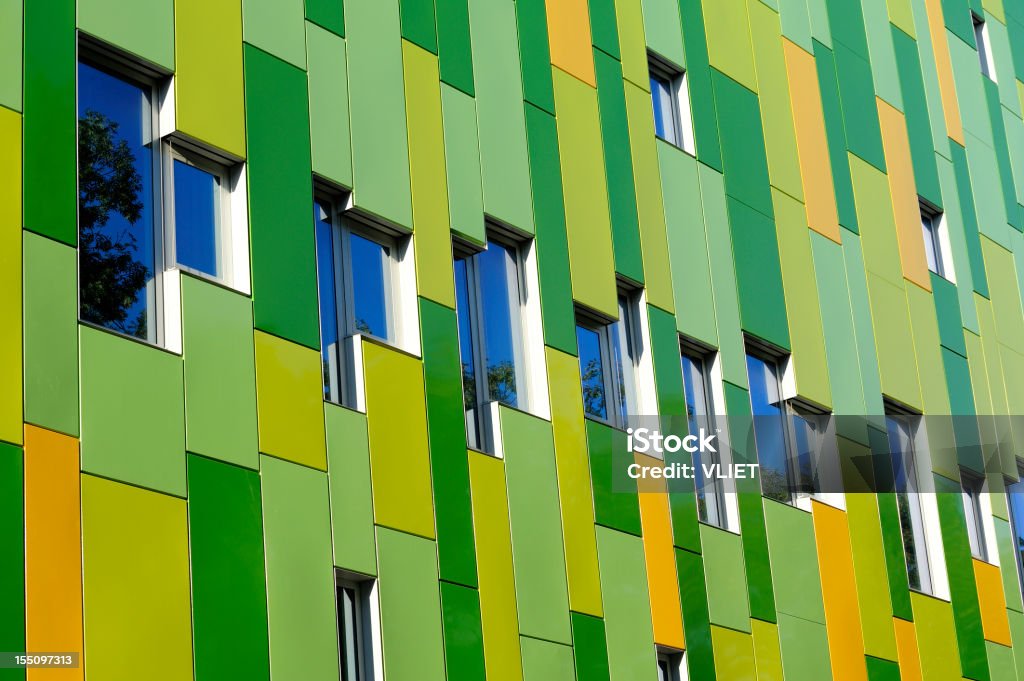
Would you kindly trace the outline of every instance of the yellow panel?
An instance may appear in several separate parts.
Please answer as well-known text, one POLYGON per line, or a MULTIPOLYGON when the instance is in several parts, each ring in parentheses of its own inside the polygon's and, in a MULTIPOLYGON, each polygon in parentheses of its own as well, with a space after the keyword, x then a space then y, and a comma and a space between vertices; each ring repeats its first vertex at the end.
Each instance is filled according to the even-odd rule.
MULTIPOLYGON (((653 480, 645 481, 642 492, 638 495, 641 517, 645 560, 655 643, 677 649, 683 649, 685 644, 679 596, 679 585, 676 566, 666 484, 663 479, 653 480)), ((635 454, 635 462, 643 466, 657 467, 663 463, 651 457, 635 454)))
POLYGON ((784 681, 784 674, 782 664, 778 628, 775 624, 756 619, 751 619, 751 624, 757 676, 757 681, 784 681))
POLYGON ((259 331, 255 331, 255 342, 259 444, 259 452, 326 471, 326 447, 323 408, 322 368, 320 355, 317 351, 259 331))
POLYGON ((176 0, 174 29, 175 49, 175 91, 176 125, 179 130, 241 158, 245 157, 245 140, 242 39, 242 16, 240 0, 176 0))
POLYGON ((893 618, 898 649, 898 660, 900 668, 901 681, 923 681, 915 627, 913 623, 899 618, 893 618))
POLYGON ((553 69, 554 96, 558 113, 557 128, 564 192, 572 291, 574 299, 611 317, 617 317, 617 297, 608 200, 602 147, 592 143, 601 137, 596 90, 558 69, 553 69))
POLYGON ((929 29, 939 83, 942 103, 946 126, 947 136, 951 138, 963 146, 965 144, 959 107, 957 99, 950 54, 943 14, 941 0, 925 0, 929 29))
POLYGON ((411 182, 417 293, 450 308, 455 308, 446 167, 444 147, 438 60, 436 56, 403 39, 402 44, 406 100, 411 182))
POLYGON ((546 0, 546 9, 551 63, 595 88, 596 84, 589 20, 589 10, 587 0, 546 0))
POLYGON ((603 615, 594 518, 593 501, 578 362, 577 358, 549 347, 545 348, 560 505, 566 560, 570 606, 571 610, 599 617, 603 615))
POLYGON ((862 622, 862 635, 865 653, 884 659, 896 659, 897 645, 892 623, 892 612, 889 598, 883 595, 889 593, 888 578, 876 497, 870 494, 850 494, 846 496, 847 509, 847 522, 854 559, 854 569, 857 587, 858 608, 862 622))
POLYGON ((650 86, 649 77, 648 56, 644 31, 641 0, 614 0, 616 18, 623 74, 624 79, 648 91, 650 86))
POLYGON ((650 96, 646 91, 626 81, 625 86, 625 96, 640 228, 641 245, 647 302, 670 313, 674 312, 674 304, 663 197, 650 96))
POLYGON ((784 37, 783 43, 796 136, 798 154, 808 222, 810 228, 837 243, 841 241, 824 121, 824 117, 815 65, 813 56, 784 37))
MULTIPOLYGON (((82 652, 83 641, 80 470, 78 439, 26 424, 25 429, 25 507, 26 651, 82 652)), ((84 679, 84 667, 74 669, 28 669, 28 681, 43 681, 51 679, 84 679)))
POLYGON ((853 681, 867 681, 867 673, 855 574, 853 553, 846 513, 826 504, 813 502, 813 520, 828 638, 829 651, 833 672, 837 678, 853 681))
POLYGON ((18 444, 22 443, 23 395, 22 296, 22 175, 21 142, 22 136, 21 115, 0 106, 0 374, 3 378, 3 387, 0 391, 0 440, 18 444))
POLYGON ((523 677, 520 650, 507 495, 503 462, 499 459, 471 451, 468 456, 479 582, 479 590, 486 678, 492 681, 521 681, 523 677))
POLYGON ((1008 646, 1012 645, 1011 636, 1006 608, 1005 594, 999 567, 973 558, 974 571, 979 599, 984 636, 986 640, 1008 646))
POLYGON ((754 656, 753 641, 751 635, 722 627, 711 625, 711 631, 716 677, 717 681, 752 681, 758 679, 754 656))
POLYGON ((106 681, 138 681, 140 670, 145 670, 146 681, 189 681, 193 679, 191 610, 186 509, 185 500, 87 475, 81 475, 83 537, 85 656, 90 678, 106 681))
POLYGON ((903 114, 881 99, 876 97, 887 169, 889 186, 893 205, 900 256, 904 277, 927 291, 931 291, 930 277, 922 237, 919 200, 915 183, 905 120, 903 114))
POLYGON ((364 340, 362 345, 374 515, 377 524, 433 539, 435 532, 422 365, 418 359, 388 347, 364 340))

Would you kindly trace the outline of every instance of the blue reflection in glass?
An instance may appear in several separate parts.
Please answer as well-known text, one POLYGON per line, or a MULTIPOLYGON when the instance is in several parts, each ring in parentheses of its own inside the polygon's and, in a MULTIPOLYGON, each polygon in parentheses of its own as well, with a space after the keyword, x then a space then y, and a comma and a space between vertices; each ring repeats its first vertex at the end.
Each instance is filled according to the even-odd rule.
POLYGON ((355 332, 372 335, 385 340, 393 340, 390 327, 387 307, 389 302, 389 268, 390 248, 352 232, 349 240, 353 290, 355 332))
POLYGON ((779 391, 779 378, 776 364, 748 354, 746 358, 756 447, 763 495, 782 501, 790 500, 789 482, 786 456, 785 415, 779 391))
POLYGON ((606 398, 605 368, 602 353, 600 334, 594 330, 577 325, 576 332, 584 408, 587 415, 604 420, 608 417, 606 398))
POLYGON ((1010 514, 1012 537, 1017 564, 1019 577, 1024 577, 1024 476, 1021 476, 1021 480, 1007 484, 1007 491, 1010 514))
POLYGON ((472 317, 470 297, 469 270, 467 259, 459 258, 454 261, 454 269, 456 293, 457 317, 461 360, 464 402, 465 409, 469 410, 476 406, 476 361, 472 328, 472 317))
POLYGON ((516 361, 513 330, 512 306, 513 296, 518 300, 518 274, 515 269, 515 257, 511 249, 501 244, 489 242, 486 250, 475 256, 480 278, 481 309, 483 314, 483 327, 488 391, 490 400, 516 407, 518 403, 516 379, 516 361), (516 287, 514 291, 510 290, 510 283, 516 287))
POLYGON ((217 278, 220 274, 218 263, 217 222, 219 179, 213 174, 176 159, 173 164, 175 239, 177 263, 217 278))
POLYGON ((322 365, 324 388, 324 398, 336 402, 341 402, 340 387, 340 353, 337 311, 334 248, 334 230, 331 221, 331 205, 317 202, 314 205, 314 215, 320 323, 322 365))

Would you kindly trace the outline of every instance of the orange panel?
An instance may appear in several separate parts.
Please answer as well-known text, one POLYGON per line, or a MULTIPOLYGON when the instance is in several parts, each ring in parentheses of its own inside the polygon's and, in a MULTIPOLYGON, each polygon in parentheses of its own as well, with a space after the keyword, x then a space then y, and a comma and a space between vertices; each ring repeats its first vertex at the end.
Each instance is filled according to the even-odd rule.
POLYGON ((831 506, 814 501, 813 506, 813 520, 826 621, 829 647, 834 679, 841 681, 846 680, 867 681, 865 651, 853 562, 852 546, 846 513, 831 506))
MULTIPOLYGON (((655 643, 682 650, 685 646, 680 601, 667 491, 664 480, 652 480, 644 483, 645 492, 639 494, 644 550, 655 643)), ((639 465, 656 467, 664 464, 659 460, 635 453, 635 460, 639 465)))
POLYGON ((551 63, 593 87, 596 87, 596 82, 591 41, 588 0, 546 0, 546 10, 549 38, 551 63))
POLYGON ((900 666, 901 681, 922 681, 922 673, 919 655, 915 625, 911 622, 898 618, 893 618, 897 644, 899 666, 900 666))
MULTIPOLYGON (((83 652, 81 521, 79 448, 77 439, 26 424, 25 432, 26 621, 26 650, 45 652, 83 652)), ((84 679, 84 659, 78 668, 27 669, 27 681, 84 679)))
MULTIPOLYGON (((797 143, 798 156, 801 172, 808 223, 810 228, 837 243, 841 242, 831 169, 817 75, 813 56, 789 40, 783 38, 784 50, 797 143)), ((838 162, 847 162, 845 157, 838 162)))
POLYGON ((904 114, 876 96, 891 196, 894 209, 901 262, 904 278, 931 292, 930 279, 921 228, 920 205, 915 183, 904 114))
POLYGON ((948 136, 963 146, 965 145, 959 108, 955 88, 950 54, 942 7, 941 0, 925 0, 926 10, 939 83, 942 103, 948 136))
POLYGON ((974 559, 973 563, 979 599, 984 636, 986 640, 1008 646, 1012 645, 1002 580, 999 567, 974 559))

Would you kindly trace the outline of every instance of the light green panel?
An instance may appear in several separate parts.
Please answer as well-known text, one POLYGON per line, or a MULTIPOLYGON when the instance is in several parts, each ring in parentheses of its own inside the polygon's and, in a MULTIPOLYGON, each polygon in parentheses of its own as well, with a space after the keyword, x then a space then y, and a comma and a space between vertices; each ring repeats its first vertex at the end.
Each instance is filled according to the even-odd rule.
POLYGON ((83 471, 182 497, 186 496, 186 471, 183 374, 182 359, 174 354, 110 333, 83 326, 80 330, 82 427, 81 444, 81 462, 83 471))
POLYGON ((486 239, 480 167, 480 155, 477 128, 477 112, 474 98, 447 84, 441 82, 441 96, 445 155, 451 228, 454 232, 482 244, 486 239))
POLYGON ((377 574, 368 438, 365 415, 330 403, 324 403, 327 443, 328 473, 334 564, 350 571, 371 575, 377 574))
POLYGON ((77 24, 79 28, 100 39, 171 71, 174 67, 173 0, 79 0, 77 4, 77 24))
POLYGON ((1019 352, 1024 352, 1024 315, 1022 311, 1020 289, 1013 254, 988 239, 981 237, 981 246, 988 278, 994 318, 998 341, 1019 352))
POLYGON ((405 100, 398 0, 351 0, 345 4, 345 18, 348 37, 347 42, 353 170, 353 201, 355 206, 407 228, 412 229, 412 212, 405 100))
POLYGON ((826 4, 826 0, 806 0, 811 23, 812 37, 831 49, 832 45, 831 31, 826 4))
POLYGON ((816 292, 815 270, 810 241, 813 233, 807 227, 803 204, 774 188, 772 192, 783 285, 795 373, 797 391, 799 395, 824 406, 832 405, 828 376, 828 368, 822 323, 816 292))
POLYGON ((1008 609, 1015 611, 1019 613, 1023 611, 1020 578, 1018 573, 1016 552, 1014 548, 1014 539, 1010 524, 1006 519, 995 517, 994 523, 1000 569, 1004 590, 1004 595, 1008 609))
POLYGON ((846 270, 846 285, 854 316, 856 345, 861 369, 861 375, 866 411, 855 413, 874 414, 883 414, 881 397, 882 391, 879 367, 874 341, 874 326, 872 318, 860 239, 856 235, 843 230, 843 251, 846 270))
POLYGON ((642 0, 644 34, 648 49, 669 60, 678 66, 685 66, 679 8, 679 3, 675 0, 642 0))
POLYGON ((271 678, 277 681, 333 681, 339 678, 336 615, 331 550, 331 534, 327 476, 321 471, 264 455, 260 459, 263 517, 265 543, 271 678))
POLYGON ((993 143, 993 136, 983 81, 984 76, 981 74, 978 55, 975 49, 947 31, 955 85, 957 102, 965 135, 969 133, 980 139, 990 147, 993 143))
MULTIPOLYGON (((306 69, 306 56, 304 19, 305 13, 303 0, 242 0, 243 37, 246 42, 302 69, 306 69)), ((346 5, 351 6, 361 4, 350 0, 346 5)))
POLYGON ((897 659, 897 650, 888 578, 879 511, 875 494, 851 494, 846 496, 850 540, 854 558, 853 565, 856 582, 858 586, 857 593, 865 653, 885 659, 897 659))
POLYGON ((643 89, 649 90, 649 68, 641 0, 613 0, 614 4, 622 67, 624 79, 643 89))
POLYGON ((1002 114, 1010 160, 1010 165, 1013 177, 1017 202, 1024 204, 1024 123, 1018 115, 1003 107, 1002 114))
POLYGON ((937 71, 927 13, 924 0, 909 0, 912 10, 917 43, 929 116, 929 121, 935 150, 945 158, 949 158, 950 154, 937 71))
POLYGON ((671 266, 677 327, 680 332, 714 347, 719 346, 714 299, 712 295, 694 295, 695 291, 712 291, 711 267, 703 217, 696 159, 668 144, 658 144, 658 153, 665 208, 666 224, 671 266))
POLYGON ((891 29, 888 18, 888 11, 885 0, 862 0, 862 8, 864 16, 864 24, 868 45, 869 58, 876 95, 901 111, 903 110, 902 96, 891 29))
POLYGON ((597 540, 610 676, 613 679, 656 679, 656 663, 652 624, 642 538, 597 525, 597 540))
POLYGON ((500 412, 502 446, 505 469, 512 541, 519 629, 520 634, 571 645, 567 580, 561 526, 557 520, 560 514, 551 423, 516 410, 503 408, 500 412))
POLYGON ((187 276, 182 276, 182 323, 185 399, 185 447, 191 452, 253 469, 259 469, 256 401, 252 303, 250 299, 227 289, 187 276))
POLYGON ((521 645, 524 681, 576 681, 576 677, 572 647, 521 635, 521 645))
POLYGON ((23 57, 23 0, 0 0, 0 105, 18 111, 22 111, 23 57))
POLYGON ((1017 675, 1014 660, 1014 652, 1012 648, 988 641, 985 644, 989 669, 991 676, 991 681, 1016 681, 1017 675))
POLYGON ((383 662, 388 681, 445 681, 445 675, 436 546, 431 540, 379 527, 377 535, 380 571, 379 585, 381 634, 383 645, 383 662))
POLYGON ((778 624, 783 669, 786 681, 817 681, 832 678, 825 625, 801 619, 780 613, 778 624))
POLYGON ((750 633, 750 613, 747 600, 747 590, 737 586, 747 584, 742 542, 739 536, 702 523, 700 527, 700 535, 705 574, 710 623, 750 633))
POLYGON ((944 215, 951 244, 951 252, 958 285, 956 286, 962 324, 967 329, 977 334, 979 331, 977 313, 974 303, 973 285, 968 250, 954 168, 950 160, 936 155, 938 175, 945 209, 944 215))
POLYGON ((747 0, 701 0, 702 4, 710 65, 757 93, 757 79, 754 66, 754 59, 747 8, 747 0))
POLYGON ((777 612, 824 625, 825 620, 812 517, 807 512, 789 505, 765 499, 763 505, 773 586, 777 612))
POLYGON ((309 94, 309 113, 313 172, 346 187, 352 187, 352 171, 346 45, 344 39, 310 22, 306 22, 306 48, 308 64, 309 94))
MULTIPOLYGON (((602 147, 590 142, 600 138, 599 116, 596 91, 575 78, 555 68, 553 77, 556 108, 559 113, 557 129, 565 200, 566 220, 573 299, 613 318, 617 317, 617 295, 607 192, 602 147)), ((487 195, 485 177, 485 208, 487 195)))
POLYGON ((999 91, 1001 104, 1015 114, 1018 118, 1022 115, 1021 104, 1016 85, 1016 77, 1008 32, 1004 22, 996 21, 987 21, 986 25, 988 29, 999 91))
POLYGON ((813 46, 811 32, 811 21, 809 13, 807 0, 779 0, 779 12, 781 23, 781 31, 782 35, 808 52, 813 54, 813 46))
POLYGON ((870 272, 867 276, 873 327, 885 333, 875 333, 875 346, 883 394, 915 408, 921 408, 921 394, 918 379, 917 365, 907 304, 906 292, 902 286, 895 285, 870 272))
POLYGON ((952 610, 950 603, 912 592, 911 597, 923 678, 929 681, 960 681, 960 662, 952 610))
POLYGON ((26 230, 23 234, 24 306, 24 360, 25 366, 24 395, 24 418, 26 422, 75 436, 79 435, 79 368, 77 290, 77 250, 26 230))
MULTIPOLYGON (((531 234, 534 230, 522 85, 518 48, 518 39, 514 4, 487 0, 469 0, 469 13, 477 110, 484 208, 487 214, 531 234)), ((588 142, 600 136, 587 137, 588 142)))
MULTIPOLYGON (((1015 646, 1015 651, 1020 650, 1019 646, 1024 642, 1024 615, 1013 611, 1008 611, 1011 633, 1011 638, 1015 646)), ((1024 679, 1024 657, 1017 652, 1015 652, 1015 659, 1017 668, 1017 681, 1024 679)))

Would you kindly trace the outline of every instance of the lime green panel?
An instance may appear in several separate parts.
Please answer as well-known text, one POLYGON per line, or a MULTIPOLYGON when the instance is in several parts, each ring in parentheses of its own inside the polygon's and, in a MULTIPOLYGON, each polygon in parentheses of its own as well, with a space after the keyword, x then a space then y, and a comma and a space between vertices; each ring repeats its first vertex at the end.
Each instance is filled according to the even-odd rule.
POLYGON ((759 678, 756 665, 752 638, 750 634, 715 626, 711 626, 711 636, 714 650, 715 670, 715 678, 719 681, 747 681, 759 678))
POLYGON ((77 24, 80 29, 102 40, 169 70, 174 70, 173 0, 80 0, 77 4, 77 24))
POLYGON ((902 285, 903 274, 894 215, 888 182, 885 174, 854 155, 849 155, 851 173, 865 266, 868 272, 884 278, 894 285, 902 285))
POLYGON ((642 539, 600 525, 597 529, 598 551, 608 650, 609 671, 612 679, 656 679, 656 666, 654 642, 642 539))
POLYGON ((858 588, 857 594, 865 649, 867 654, 886 659, 895 659, 897 652, 895 634, 892 622, 892 606, 888 597, 889 589, 879 511, 874 495, 862 494, 852 494, 846 496, 850 538, 854 559, 854 573, 858 588))
POLYGON ((807 512, 789 505, 769 500, 764 500, 765 519, 776 607, 779 613, 797 617, 824 625, 825 617, 812 518, 807 512))
POLYGON ((0 66, 0 105, 18 111, 22 111, 23 53, 23 0, 3 0, 0 4, 0 66))
POLYGON ((708 47, 710 65, 725 74, 756 93, 758 86, 754 65, 754 59, 746 0, 702 0, 708 47))
POLYGON ((960 681, 960 662, 951 605, 947 602, 912 592, 911 597, 923 678, 929 681, 960 681))
MULTIPOLYGON (((0 440, 20 444, 22 440, 23 420, 23 339, 22 288, 23 246, 21 196, 21 117, 10 110, 0 108, 0 319, 5 320, 0 332, 0 375, 5 376, 6 388, 0 392, 0 440)), ((6 9, 0 4, 0 17, 6 9)), ((0 75, 0 89, 4 86, 0 75)))
POLYGON ((351 571, 371 575, 377 573, 370 471, 369 450, 365 415, 332 404, 324 403, 326 429, 328 466, 334 565, 351 571))
POLYGON ((701 543, 708 597, 708 604, 711 623, 745 632, 750 632, 750 613, 748 605, 746 589, 740 587, 746 584, 746 574, 743 555, 743 547, 739 536, 707 525, 700 525, 701 543))
POLYGON ((306 22, 306 46, 308 63, 309 95, 309 115, 313 172, 346 187, 352 187, 352 156, 350 130, 346 47, 345 40, 313 23, 306 22))
POLYGON ((477 131, 477 112, 474 98, 447 84, 441 83, 441 93, 449 209, 451 230, 480 244, 486 240, 480 167, 480 155, 477 131))
POLYGON ((826 631, 825 625, 780 613, 778 625, 783 668, 786 681, 816 681, 832 678, 826 631))
POLYGON ((614 5, 623 74, 624 79, 644 89, 649 90, 649 71, 647 45, 644 28, 644 19, 642 9, 642 0, 612 0, 614 5))
POLYGON ((1008 521, 997 517, 994 522, 1000 568, 1004 589, 1004 596, 1008 608, 1017 612, 1022 612, 1022 605, 1021 584, 1018 572, 1012 532, 1008 521))
POLYGON ((524 681, 576 681, 576 677, 572 647, 544 640, 540 640, 526 636, 521 636, 521 643, 524 681))
MULTIPOLYGON (((303 0, 242 0, 243 37, 246 42, 302 69, 306 68, 306 56, 303 0)), ((347 5, 358 4, 350 0, 347 5)))
POLYGON ((876 333, 875 344, 878 355, 878 364, 883 394, 917 409, 921 408, 921 394, 918 380, 916 359, 905 290, 902 286, 895 285, 876 275, 869 273, 867 277, 870 298, 873 327, 880 331, 884 329, 885 333, 876 333))

